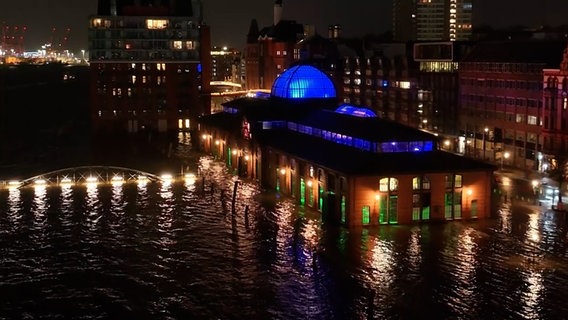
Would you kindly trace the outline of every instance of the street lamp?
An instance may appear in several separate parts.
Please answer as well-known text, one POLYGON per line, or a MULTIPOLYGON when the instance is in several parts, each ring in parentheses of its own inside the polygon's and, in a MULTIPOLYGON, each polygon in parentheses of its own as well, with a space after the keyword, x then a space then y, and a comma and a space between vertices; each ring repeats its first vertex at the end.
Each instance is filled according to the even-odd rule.
POLYGON ((503 170, 504 163, 504 159, 508 159, 510 155, 509 152, 504 152, 503 156, 501 158, 501 170, 503 170))
POLYGON ((539 193, 538 191, 539 181, 535 179, 531 182, 532 185, 535 198, 535 203, 538 204, 539 204, 539 193))
POLYGON ((483 151, 483 160, 487 159, 486 158, 486 136, 489 130, 489 128, 487 127, 484 128, 483 139, 483 145, 482 143, 483 151))

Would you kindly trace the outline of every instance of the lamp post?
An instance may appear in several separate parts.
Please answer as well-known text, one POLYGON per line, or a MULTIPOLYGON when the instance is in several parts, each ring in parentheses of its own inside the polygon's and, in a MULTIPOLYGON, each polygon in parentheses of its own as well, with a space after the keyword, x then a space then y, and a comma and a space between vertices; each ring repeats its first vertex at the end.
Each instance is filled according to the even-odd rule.
POLYGON ((539 190, 538 185, 539 187, 539 181, 535 179, 531 182, 532 185, 535 198, 535 204, 539 204, 539 190))
POLYGON ((486 160, 486 136, 489 130, 488 127, 486 127, 484 128, 483 137, 483 141, 482 145, 483 151, 482 159, 485 160, 486 160))
POLYGON ((504 164, 504 159, 508 159, 510 155, 509 152, 504 152, 502 157, 501 158, 501 170, 503 170, 504 164))

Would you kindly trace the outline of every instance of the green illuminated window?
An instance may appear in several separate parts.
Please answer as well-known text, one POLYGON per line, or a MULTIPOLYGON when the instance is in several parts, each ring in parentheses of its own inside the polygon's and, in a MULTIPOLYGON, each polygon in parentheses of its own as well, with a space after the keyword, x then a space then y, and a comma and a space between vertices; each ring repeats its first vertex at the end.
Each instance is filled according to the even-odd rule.
POLYGON ((422 210, 422 220, 429 220, 430 218, 430 208, 429 206, 427 207, 423 207, 422 210))
POLYGON ((232 154, 230 146, 228 149, 227 158, 227 162, 229 169, 232 165, 232 154))
POLYGON ((461 191, 459 192, 455 192, 453 201, 454 211, 454 218, 458 219, 462 217, 462 195, 461 191))
POLYGON ((379 223, 382 224, 386 224, 387 222, 387 200, 386 196, 381 196, 379 200, 379 223))
POLYGON ((346 198, 345 196, 341 196, 341 202, 340 206, 341 214, 341 223, 344 224, 346 223, 346 198))
POLYGON ((397 194, 398 188, 398 179, 391 177, 385 178, 380 178, 378 187, 379 191, 377 202, 378 202, 378 219, 380 224, 397 223, 398 219, 398 198, 397 194))
POLYGON ((363 225, 366 225, 370 223, 370 206, 364 206, 362 209, 362 221, 363 225))
POLYGON ((420 208, 418 208, 414 207, 412 210, 412 220, 415 221, 419 221, 420 219, 420 208))
POLYGON ((300 203, 301 205, 305 205, 305 194, 306 190, 304 178, 300 178, 300 203))
POLYGON ((321 211, 322 211, 323 205, 324 191, 322 187, 318 184, 318 210, 321 211))
POLYGON ((391 195, 389 198, 389 223, 397 223, 397 214, 398 210, 397 206, 398 200, 398 196, 396 195, 391 195))

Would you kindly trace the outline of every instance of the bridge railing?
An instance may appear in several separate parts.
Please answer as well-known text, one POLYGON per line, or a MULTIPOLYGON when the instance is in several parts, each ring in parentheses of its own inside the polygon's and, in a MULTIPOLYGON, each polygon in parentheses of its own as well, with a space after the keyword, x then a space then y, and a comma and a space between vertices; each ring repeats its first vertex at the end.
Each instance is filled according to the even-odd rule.
POLYGON ((194 174, 190 173, 186 173, 180 176, 175 176, 171 174, 164 174, 159 176, 151 173, 129 168, 109 166, 83 166, 61 169, 45 173, 21 180, 0 180, 0 189, 7 188, 7 189, 20 188, 31 186, 62 186, 87 184, 112 184, 135 183, 141 184, 149 182, 155 182, 168 183, 180 178, 184 179, 187 182, 194 182, 196 178, 194 174))

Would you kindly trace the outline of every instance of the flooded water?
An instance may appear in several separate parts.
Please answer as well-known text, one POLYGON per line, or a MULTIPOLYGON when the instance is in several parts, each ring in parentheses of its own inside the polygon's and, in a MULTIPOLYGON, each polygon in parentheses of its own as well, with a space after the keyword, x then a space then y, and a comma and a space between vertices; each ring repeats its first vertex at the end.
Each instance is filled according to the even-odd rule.
POLYGON ((170 184, 150 183, 142 187, 136 184, 37 188, 0 191, 0 318, 37 319, 82 318, 241 319, 562 319, 568 314, 568 267, 566 219, 557 213, 540 211, 528 206, 502 206, 494 219, 472 222, 452 222, 427 225, 395 226, 355 230, 322 226, 317 214, 306 210, 275 194, 261 193, 255 184, 243 181, 238 184, 233 215, 232 200, 235 179, 218 163, 204 156, 198 163, 205 179, 191 185, 181 181, 170 184))

